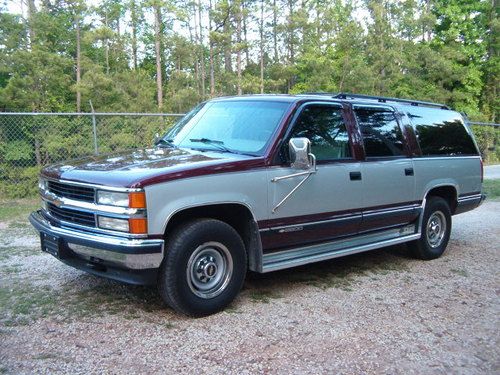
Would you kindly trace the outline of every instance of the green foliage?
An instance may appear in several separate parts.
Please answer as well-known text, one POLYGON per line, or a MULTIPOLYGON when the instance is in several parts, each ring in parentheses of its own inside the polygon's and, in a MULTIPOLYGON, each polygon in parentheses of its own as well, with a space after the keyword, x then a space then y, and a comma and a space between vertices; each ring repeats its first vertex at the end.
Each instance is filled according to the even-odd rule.
MULTIPOLYGON (((472 120, 497 122, 500 117, 499 80, 500 66, 499 47, 500 23, 496 4, 488 0, 330 0, 291 1, 287 0, 235 1, 224 0, 202 1, 175 0, 101 0, 90 5, 80 0, 35 2, 36 7, 23 16, 0 11, 0 111, 71 112, 77 110, 77 96, 81 111, 91 111, 90 100, 97 112, 158 112, 157 91, 163 90, 161 111, 180 113, 213 96, 260 93, 262 86, 265 93, 298 93, 311 91, 367 93, 442 102, 467 113, 472 120), (161 20, 159 34, 155 33, 152 7, 158 8, 161 20), (157 67, 162 71, 162 79, 157 83, 157 67)), ((8 191, 9 195, 29 194, 36 170, 47 163, 90 154, 93 150, 91 125, 87 118, 45 118, 39 122, 20 117, 13 128, 0 123, 0 178, 20 184, 8 191)), ((108 117, 105 127, 97 125, 101 152, 116 151, 150 144, 155 134, 169 127, 171 122, 158 119, 108 117)), ((476 127, 474 131, 486 162, 499 161, 498 129, 476 127)))
POLYGON ((471 126, 477 143, 481 153, 485 162, 490 163, 496 163, 500 162, 500 128, 496 127, 482 126, 471 126))
POLYGON ((484 180, 483 185, 483 191, 487 196, 488 199, 496 199, 500 198, 500 179, 495 179, 493 180, 484 180))

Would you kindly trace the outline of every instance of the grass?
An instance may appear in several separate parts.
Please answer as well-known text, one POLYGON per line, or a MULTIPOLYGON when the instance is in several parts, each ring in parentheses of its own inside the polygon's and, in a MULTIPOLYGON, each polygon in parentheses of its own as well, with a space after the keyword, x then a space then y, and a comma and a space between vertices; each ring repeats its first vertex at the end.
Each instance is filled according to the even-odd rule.
POLYGON ((496 199, 500 198, 500 179, 494 179, 492 180, 484 180, 483 185, 483 191, 487 196, 488 199, 496 199))
POLYGON ((252 302, 263 303, 268 303, 273 299, 277 298, 281 298, 282 296, 271 291, 267 290, 254 290, 250 292, 250 298, 252 302))
POLYGON ((0 221, 9 221, 19 219, 23 219, 27 220, 29 213, 39 208, 40 204, 38 199, 14 199, 12 200, 0 200, 0 221))
MULTIPOLYGON (((155 312, 163 309, 162 303, 151 288, 143 287, 125 287, 111 282, 81 290, 74 290, 74 286, 68 285, 61 289, 55 289, 50 286, 37 286, 18 279, 8 285, 0 285, 0 326, 16 326, 30 324, 39 319, 52 316, 57 316, 67 321, 88 317, 123 313, 127 319, 132 320, 141 317, 140 312, 155 312)), ((168 322, 164 328, 174 328, 168 322)))
MULTIPOLYGON (((43 254, 39 248, 40 247, 0 247, 0 261, 4 261, 8 260, 13 257, 26 257, 36 255, 41 255, 43 254)), ((0 237, 2 234, 0 231, 0 237)), ((2 272, 0 269, 0 273, 2 272)), ((1 240, 0 243, 1 245, 1 240)))
POLYGON ((468 277, 469 275, 469 273, 464 269, 450 269, 451 272, 457 275, 464 277, 468 277))
POLYGON ((354 285, 361 282, 359 277, 363 276, 368 277, 372 280, 377 280, 381 277, 388 275, 395 272, 408 272, 409 268, 406 261, 383 252, 382 254, 372 254, 368 259, 366 254, 358 256, 357 255, 321 264, 316 264, 310 268, 306 267, 299 272, 295 272, 288 278, 292 282, 304 283, 322 289, 336 288, 348 292, 353 290, 354 285))

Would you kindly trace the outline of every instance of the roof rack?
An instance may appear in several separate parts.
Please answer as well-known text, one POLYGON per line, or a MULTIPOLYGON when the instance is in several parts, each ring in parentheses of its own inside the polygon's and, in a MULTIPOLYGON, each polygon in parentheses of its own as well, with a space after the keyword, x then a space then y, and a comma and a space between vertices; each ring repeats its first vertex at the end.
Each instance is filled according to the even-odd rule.
POLYGON ((375 96, 366 95, 362 94, 340 93, 316 92, 306 92, 298 95, 312 95, 329 96, 333 98, 342 99, 359 99, 376 100, 381 103, 392 102, 396 102, 409 104, 413 106, 424 106, 435 107, 449 110, 450 108, 444 104, 422 101, 415 100, 409 99, 402 99, 389 97, 375 96))
POLYGON ((297 95, 318 95, 325 96, 336 97, 334 96, 339 95, 339 93, 320 92, 319 92, 304 92, 297 95))
POLYGON ((363 99, 376 100, 381 103, 392 102, 397 102, 409 104, 413 106, 423 106, 436 107, 449 110, 450 108, 443 104, 424 101, 421 101, 409 99, 403 99, 388 97, 377 96, 373 96, 361 94, 339 93, 333 96, 334 98, 343 99, 347 99, 351 98, 356 99, 363 99))

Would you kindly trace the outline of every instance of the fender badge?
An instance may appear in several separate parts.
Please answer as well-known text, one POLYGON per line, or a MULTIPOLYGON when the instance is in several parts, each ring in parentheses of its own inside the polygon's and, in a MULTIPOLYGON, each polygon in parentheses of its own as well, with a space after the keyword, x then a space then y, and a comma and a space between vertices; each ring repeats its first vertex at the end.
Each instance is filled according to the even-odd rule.
POLYGON ((303 230, 303 226, 295 226, 297 227, 293 227, 281 229, 277 232, 281 233, 286 233, 299 231, 303 230))

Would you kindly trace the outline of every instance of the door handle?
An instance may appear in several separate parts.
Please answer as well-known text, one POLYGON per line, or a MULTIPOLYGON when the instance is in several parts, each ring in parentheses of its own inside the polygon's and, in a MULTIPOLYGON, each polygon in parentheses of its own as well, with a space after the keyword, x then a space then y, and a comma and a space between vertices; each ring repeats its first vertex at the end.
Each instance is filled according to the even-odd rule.
POLYGON ((405 175, 408 176, 414 176, 414 169, 412 168, 405 168, 405 175))
POLYGON ((362 178, 361 172, 357 171, 359 172, 351 172, 349 173, 350 177, 350 180, 354 181, 359 180, 363 179, 362 178))

